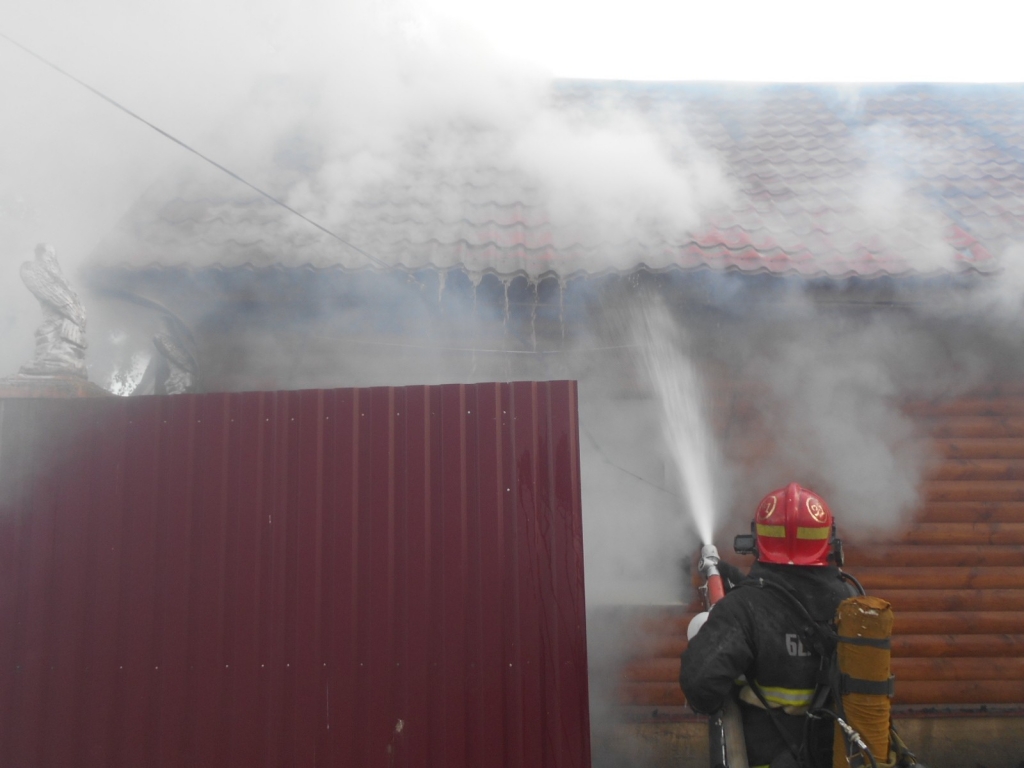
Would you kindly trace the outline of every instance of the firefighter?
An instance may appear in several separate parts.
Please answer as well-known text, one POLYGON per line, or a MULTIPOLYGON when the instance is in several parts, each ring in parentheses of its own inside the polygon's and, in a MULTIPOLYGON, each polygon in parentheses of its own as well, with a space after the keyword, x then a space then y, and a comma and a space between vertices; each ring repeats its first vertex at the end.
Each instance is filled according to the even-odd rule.
POLYGON ((808 616, 826 626, 833 618, 840 602, 856 593, 834 562, 840 557, 831 510, 818 494, 795 483, 767 494, 759 503, 753 525, 756 561, 745 579, 737 568, 723 564, 722 576, 731 588, 716 605, 683 654, 679 681, 689 704, 697 712, 710 715, 721 709, 729 696, 738 696, 750 766, 829 768, 832 764, 833 721, 806 716, 818 683, 822 649, 816 651, 815 632, 808 625, 808 616))

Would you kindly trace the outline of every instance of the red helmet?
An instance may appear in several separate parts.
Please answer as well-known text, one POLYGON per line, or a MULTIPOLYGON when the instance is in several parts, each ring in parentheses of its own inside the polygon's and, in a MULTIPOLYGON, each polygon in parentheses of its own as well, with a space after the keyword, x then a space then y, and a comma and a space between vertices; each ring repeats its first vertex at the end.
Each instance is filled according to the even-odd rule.
POLYGON ((788 565, 823 566, 828 564, 833 534, 833 515, 824 500, 814 492, 794 482, 785 487, 771 492, 762 499, 757 509, 754 523, 757 544, 758 558, 761 562, 788 565))

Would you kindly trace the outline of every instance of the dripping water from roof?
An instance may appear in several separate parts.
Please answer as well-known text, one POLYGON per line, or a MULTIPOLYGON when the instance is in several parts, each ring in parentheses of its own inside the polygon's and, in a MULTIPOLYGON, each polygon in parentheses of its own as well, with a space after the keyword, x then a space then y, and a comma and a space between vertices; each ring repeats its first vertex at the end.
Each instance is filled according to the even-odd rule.
MULTIPOLYGON (((478 290, 483 278, 483 271, 472 271, 468 273, 471 282, 473 295, 472 312, 471 316, 475 327, 479 328, 481 324, 478 312, 478 290)), ((473 344, 473 349, 471 353, 470 366, 470 374, 473 379, 476 377, 478 368, 478 360, 476 348, 478 344, 473 344)))
POLYGON ((565 279, 560 275, 558 276, 559 298, 559 320, 561 339, 564 343, 565 335, 564 310, 565 308, 565 279))
POLYGON ((502 277, 501 280, 503 284, 504 292, 504 321, 506 340, 510 315, 510 311, 509 290, 512 279, 511 277, 502 277))
POLYGON ((472 287, 473 297, 472 306, 473 318, 477 321, 478 299, 478 289, 482 281, 484 275, 482 271, 469 271, 467 274, 470 280, 472 287))
POLYGON ((502 278, 502 284, 505 288, 505 316, 502 322, 503 329, 502 336, 502 345, 505 349, 505 381, 512 381, 512 356, 509 352, 509 287, 512 283, 512 278, 502 278))
POLYGON ((529 281, 533 291, 533 297, 531 305, 530 326, 531 324, 531 341, 532 349, 535 353, 537 349, 536 324, 536 312, 539 299, 539 290, 537 281, 529 281))

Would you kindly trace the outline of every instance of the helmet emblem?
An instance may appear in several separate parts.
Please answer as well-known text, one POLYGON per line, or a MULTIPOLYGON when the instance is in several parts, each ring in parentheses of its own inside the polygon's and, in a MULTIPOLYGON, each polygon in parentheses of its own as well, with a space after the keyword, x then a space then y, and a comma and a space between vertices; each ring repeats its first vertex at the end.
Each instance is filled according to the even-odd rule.
POLYGON ((777 504, 777 496, 771 495, 764 500, 761 511, 758 517, 761 521, 765 521, 769 519, 775 511, 777 504))
POLYGON ((822 522, 825 520, 826 514, 824 509, 820 501, 812 497, 808 497, 806 504, 809 514, 818 522, 822 522))

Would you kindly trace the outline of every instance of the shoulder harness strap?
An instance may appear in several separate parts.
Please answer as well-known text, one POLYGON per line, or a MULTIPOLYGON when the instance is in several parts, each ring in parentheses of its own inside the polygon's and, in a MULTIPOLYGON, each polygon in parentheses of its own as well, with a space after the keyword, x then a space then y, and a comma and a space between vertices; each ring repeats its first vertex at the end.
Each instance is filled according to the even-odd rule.
POLYGON ((775 594, 781 596, 797 613, 806 623, 803 629, 804 633, 811 642, 813 650, 821 657, 830 657, 834 651, 838 636, 831 628, 816 620, 796 594, 786 587, 773 581, 760 578, 748 578, 741 582, 738 587, 748 586, 771 590, 775 594))

